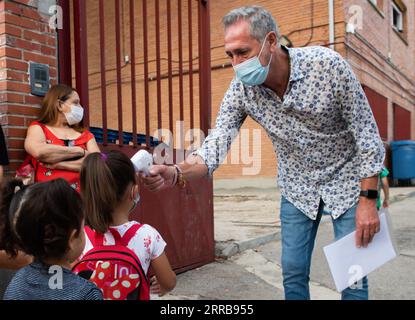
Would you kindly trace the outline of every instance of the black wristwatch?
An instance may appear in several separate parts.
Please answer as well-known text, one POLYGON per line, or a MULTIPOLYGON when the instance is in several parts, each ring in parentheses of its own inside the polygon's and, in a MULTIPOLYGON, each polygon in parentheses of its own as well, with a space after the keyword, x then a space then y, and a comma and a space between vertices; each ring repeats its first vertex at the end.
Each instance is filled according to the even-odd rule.
POLYGON ((378 191, 376 190, 371 189, 367 190, 363 190, 360 192, 360 196, 365 197, 369 199, 377 199, 378 197, 378 191))

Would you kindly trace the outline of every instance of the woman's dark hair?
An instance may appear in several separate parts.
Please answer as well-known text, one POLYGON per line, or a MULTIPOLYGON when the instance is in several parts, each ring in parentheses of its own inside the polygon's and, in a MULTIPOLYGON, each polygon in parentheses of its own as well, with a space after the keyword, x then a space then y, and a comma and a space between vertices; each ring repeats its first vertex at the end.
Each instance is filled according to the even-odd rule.
POLYGON ((128 157, 120 151, 111 151, 107 154, 103 153, 93 153, 87 156, 83 162, 80 175, 81 191, 83 200, 86 223, 95 230, 100 233, 105 233, 112 222, 112 214, 114 209, 120 202, 128 186, 136 183, 136 178, 134 166, 128 157))
POLYGON ((10 256, 16 256, 18 250, 23 250, 26 254, 34 256, 35 260, 42 261, 49 259, 61 259, 66 254, 70 237, 74 230, 81 231, 84 216, 80 195, 62 178, 25 187, 20 180, 13 179, 3 184, 0 202, 0 249, 5 250, 10 256))

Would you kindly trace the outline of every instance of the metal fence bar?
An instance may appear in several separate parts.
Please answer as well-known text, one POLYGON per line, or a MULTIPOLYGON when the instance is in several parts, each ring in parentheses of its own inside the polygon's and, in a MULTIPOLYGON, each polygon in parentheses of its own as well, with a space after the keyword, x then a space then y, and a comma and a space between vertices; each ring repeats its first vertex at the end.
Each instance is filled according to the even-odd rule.
POLYGON ((150 145, 150 117, 149 112, 150 114, 149 101, 149 81, 148 77, 149 73, 148 68, 148 38, 147 15, 147 1, 143 0, 142 3, 143 25, 143 40, 144 62, 144 84, 145 90, 144 88, 145 94, 145 122, 146 144, 149 148, 150 145))
POLYGON ((200 110, 200 127, 206 136, 207 135, 211 122, 211 90, 210 55, 210 2, 207 0, 198 0, 199 26, 199 88, 200 110))
POLYGON ((123 132, 123 117, 122 94, 122 89, 121 66, 121 38, 120 7, 120 0, 115 0, 114 5, 115 3, 115 23, 116 45, 116 60, 117 96, 118 118, 118 135, 119 145, 124 145, 123 132))
POLYGON ((73 15, 74 13, 74 31, 75 53, 75 63, 76 85, 77 90, 85 110, 83 121, 83 126, 89 127, 89 108, 88 63, 87 27, 86 12, 87 12, 86 1, 82 0, 74 0, 73 15))
POLYGON ((103 137, 103 143, 105 147, 108 143, 108 138, 107 117, 107 102, 106 79, 106 59, 105 50, 106 46, 105 39, 105 13, 104 8, 105 4, 105 0, 100 0, 99 4, 100 34, 100 58, 101 86, 102 108, 102 115, 103 137))
POLYGON ((159 0, 155 0, 155 16, 156 38, 156 58, 157 80, 157 114, 158 128, 160 129, 162 126, 162 112, 161 89, 161 75, 160 52, 160 17, 159 0))
POLYGON ((135 9, 134 4, 135 0, 130 0, 130 37, 131 59, 131 82, 132 104, 132 127, 133 145, 136 146, 137 144, 137 107, 136 86, 136 67, 135 62, 136 64, 135 47, 135 18, 134 13, 135 15, 135 9))

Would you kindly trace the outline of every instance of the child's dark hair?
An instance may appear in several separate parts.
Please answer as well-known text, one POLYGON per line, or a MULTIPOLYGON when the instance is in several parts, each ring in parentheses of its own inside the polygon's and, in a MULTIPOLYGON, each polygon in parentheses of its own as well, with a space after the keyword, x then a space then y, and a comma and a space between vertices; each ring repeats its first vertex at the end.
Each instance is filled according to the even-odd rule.
POLYGON ((128 157, 120 151, 111 151, 108 153, 93 153, 87 156, 83 163, 80 176, 81 187, 81 191, 83 199, 86 223, 95 230, 100 233, 105 233, 112 222, 112 214, 115 207, 121 200, 128 186, 136 183, 136 178, 134 166, 128 157))
POLYGON ((3 183, 0 202, 0 247, 13 257, 17 255, 17 250, 23 250, 26 254, 34 256, 35 260, 42 262, 48 259, 60 259, 64 257, 68 249, 69 238, 75 229, 80 234, 84 217, 81 199, 78 193, 72 189, 66 180, 60 179, 35 184, 27 187, 23 185, 22 180, 12 179, 3 183))

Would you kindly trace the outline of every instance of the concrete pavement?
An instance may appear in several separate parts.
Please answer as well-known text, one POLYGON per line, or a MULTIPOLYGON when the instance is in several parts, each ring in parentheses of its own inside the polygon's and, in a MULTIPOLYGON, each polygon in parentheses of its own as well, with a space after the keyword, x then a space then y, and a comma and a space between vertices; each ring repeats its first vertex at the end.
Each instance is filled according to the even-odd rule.
MULTIPOLYGON (((266 299, 283 299, 283 293, 280 257, 281 252, 279 214, 279 193, 274 179, 256 179, 252 181, 215 181, 215 232, 217 260, 213 263, 178 275, 177 287, 173 292, 161 299, 266 299)), ((415 299, 415 278, 412 273, 415 268, 415 187, 390 188, 392 222, 400 253, 398 257, 370 275, 370 299, 415 299)), ((323 217, 317 237, 313 258, 311 274, 310 289, 312 299, 339 299, 340 295, 335 288, 322 248, 333 241, 333 231, 330 217, 323 217)))

